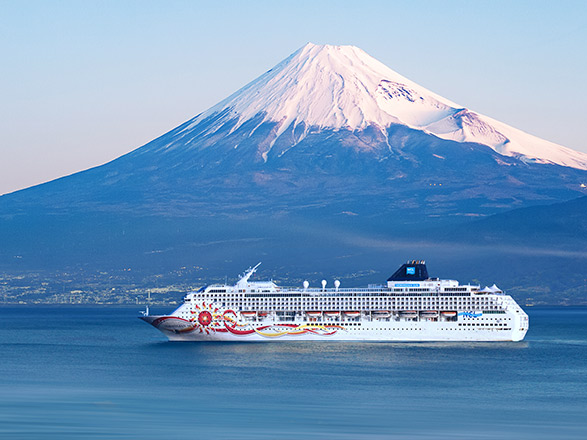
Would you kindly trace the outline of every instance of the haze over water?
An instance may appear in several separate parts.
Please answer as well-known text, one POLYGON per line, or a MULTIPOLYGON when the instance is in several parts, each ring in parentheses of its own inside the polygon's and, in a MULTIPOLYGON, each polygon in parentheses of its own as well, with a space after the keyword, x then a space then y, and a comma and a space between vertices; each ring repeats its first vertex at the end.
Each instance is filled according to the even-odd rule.
POLYGON ((167 343, 160 333, 136 319, 136 308, 32 307, 1 307, 0 312, 0 437, 14 439, 79 439, 174 438, 260 439, 313 437, 329 439, 446 438, 584 439, 587 435, 587 421, 584 416, 587 405, 587 309, 528 309, 532 327, 523 343, 222 343, 167 343))

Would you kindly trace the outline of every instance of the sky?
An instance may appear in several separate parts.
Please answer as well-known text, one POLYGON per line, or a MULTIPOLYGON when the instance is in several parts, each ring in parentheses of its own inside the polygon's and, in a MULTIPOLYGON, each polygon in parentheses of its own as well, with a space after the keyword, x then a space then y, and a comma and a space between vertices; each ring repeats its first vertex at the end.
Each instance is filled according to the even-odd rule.
POLYGON ((142 145, 209 108, 278 63, 307 42, 319 44, 348 44, 358 46, 397 72, 436 93, 469 108, 540 137, 587 153, 587 138, 584 134, 587 98, 587 1, 374 1, 304 1, 90 1, 0 1, 0 194, 8 193, 108 162, 142 145))

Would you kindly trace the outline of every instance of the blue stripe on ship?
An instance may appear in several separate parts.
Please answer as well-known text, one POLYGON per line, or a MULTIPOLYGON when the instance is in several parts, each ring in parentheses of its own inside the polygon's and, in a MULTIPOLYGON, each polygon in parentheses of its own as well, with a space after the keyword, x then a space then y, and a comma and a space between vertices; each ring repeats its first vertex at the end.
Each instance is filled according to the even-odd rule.
POLYGON ((459 312, 458 315, 461 316, 469 317, 474 318, 481 317, 482 315, 482 311, 481 313, 465 312, 459 312))

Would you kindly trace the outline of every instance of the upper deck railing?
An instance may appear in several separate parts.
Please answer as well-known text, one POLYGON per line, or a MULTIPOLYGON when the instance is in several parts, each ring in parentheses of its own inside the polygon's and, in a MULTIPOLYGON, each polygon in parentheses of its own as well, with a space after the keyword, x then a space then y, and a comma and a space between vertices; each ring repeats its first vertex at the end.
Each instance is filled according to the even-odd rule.
POLYGON ((349 294, 366 296, 467 296, 476 293, 481 286, 475 285, 463 285, 448 287, 434 287, 428 288, 418 287, 416 292, 410 288, 390 288, 383 286, 379 287, 361 288, 310 288, 282 287, 278 286, 272 289, 263 288, 253 289, 239 289, 235 286, 229 285, 211 285, 208 293, 221 293, 223 292, 244 294, 247 296, 278 296, 284 294, 299 296, 349 296, 349 294))

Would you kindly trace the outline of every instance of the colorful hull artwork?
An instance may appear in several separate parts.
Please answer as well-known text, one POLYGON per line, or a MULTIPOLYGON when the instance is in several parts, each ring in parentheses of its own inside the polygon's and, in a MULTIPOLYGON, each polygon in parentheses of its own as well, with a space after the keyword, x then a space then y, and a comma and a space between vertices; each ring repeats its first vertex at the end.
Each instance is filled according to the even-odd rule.
POLYGON ((174 316, 154 316, 149 320, 152 325, 162 331, 177 334, 184 334, 193 333, 210 335, 228 333, 237 336, 246 336, 255 334, 265 338, 276 338, 284 336, 292 336, 313 334, 319 336, 331 336, 344 328, 338 325, 305 323, 301 324, 273 323, 266 325, 255 325, 245 322, 238 322, 238 312, 229 309, 223 310, 210 304, 203 303, 195 306, 196 311, 191 311, 192 317, 188 319, 174 316))
POLYGON ((139 318, 157 328, 171 341, 227 342, 314 341, 521 341, 528 330, 528 317, 511 296, 504 294, 496 285, 482 289, 476 285, 461 285, 456 281, 428 277, 425 261, 410 260, 399 268, 387 281, 386 285, 372 285, 367 288, 340 288, 340 281, 335 280, 333 288, 326 288, 327 281, 323 279, 321 288, 311 287, 309 281, 304 281, 301 287, 280 287, 273 281, 253 281, 249 280, 261 263, 246 270, 235 284, 210 284, 185 294, 181 305, 168 315, 150 315, 148 306, 139 318))

